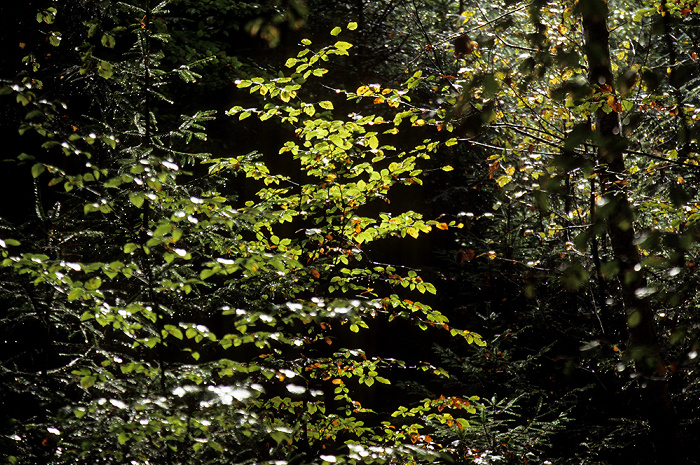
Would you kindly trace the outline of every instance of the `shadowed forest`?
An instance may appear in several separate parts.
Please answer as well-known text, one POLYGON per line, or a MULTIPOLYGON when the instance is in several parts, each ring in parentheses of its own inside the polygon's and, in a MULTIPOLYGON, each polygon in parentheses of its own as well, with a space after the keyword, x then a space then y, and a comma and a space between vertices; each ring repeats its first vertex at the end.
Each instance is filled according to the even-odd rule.
POLYGON ((700 456, 699 298, 700 208, 700 3, 694 0, 498 0, 488 3, 472 0, 17 0, 0 5, 0 180, 0 464, 172 465, 493 464, 694 464, 700 456))

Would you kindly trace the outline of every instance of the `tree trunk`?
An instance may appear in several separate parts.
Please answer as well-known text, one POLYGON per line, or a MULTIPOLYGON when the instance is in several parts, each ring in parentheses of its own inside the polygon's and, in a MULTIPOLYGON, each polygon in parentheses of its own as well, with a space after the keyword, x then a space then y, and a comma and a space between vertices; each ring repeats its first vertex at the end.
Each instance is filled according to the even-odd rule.
MULTIPOLYGON (((615 111, 606 112, 600 108, 595 114, 595 127, 603 197, 608 213, 605 218, 614 256, 619 265, 619 280, 628 323, 629 345, 628 350, 634 360, 642 388, 642 396, 651 430, 651 438, 657 455, 655 463, 684 463, 683 443, 678 419, 671 400, 665 375, 665 367, 658 339, 654 314, 648 295, 646 282, 638 248, 635 243, 634 217, 625 186, 625 165, 624 161, 625 141, 622 136, 619 114, 615 111)), ((584 45, 589 68, 589 83, 603 92, 614 92, 615 85, 611 65, 607 24, 608 8, 605 0, 583 0, 579 3, 584 35, 584 45)))

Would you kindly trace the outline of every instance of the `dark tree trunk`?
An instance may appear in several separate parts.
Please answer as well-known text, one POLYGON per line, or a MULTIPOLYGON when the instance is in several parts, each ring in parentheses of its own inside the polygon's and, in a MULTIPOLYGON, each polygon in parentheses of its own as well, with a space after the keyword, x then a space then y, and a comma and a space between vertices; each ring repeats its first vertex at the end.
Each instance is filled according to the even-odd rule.
MULTIPOLYGON (((606 112, 599 108, 595 116, 595 125, 602 190, 607 206, 605 219, 614 257, 619 264, 619 281, 628 322, 629 352, 634 360, 642 388, 642 397, 651 429, 653 444, 657 455, 656 463, 684 463, 683 443, 678 419, 671 400, 665 375, 665 367, 659 344, 653 311, 646 290, 647 286, 638 248, 635 243, 634 217, 625 186, 625 164, 624 159, 625 141, 622 136, 619 114, 615 111, 606 112)), ((583 26, 585 48, 589 69, 589 83, 603 92, 616 92, 611 65, 609 45, 609 33, 607 25, 608 8, 605 0, 587 0, 579 3, 583 26)))

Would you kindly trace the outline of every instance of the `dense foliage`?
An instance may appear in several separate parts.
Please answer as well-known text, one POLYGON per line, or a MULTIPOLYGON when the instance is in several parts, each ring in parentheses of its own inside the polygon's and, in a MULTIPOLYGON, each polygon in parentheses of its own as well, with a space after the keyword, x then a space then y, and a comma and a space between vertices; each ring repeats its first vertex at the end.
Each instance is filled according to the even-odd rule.
POLYGON ((3 204, 0 213, 0 331, 2 335, 0 451, 7 463, 588 463, 689 463, 697 430, 697 250, 698 90, 698 5, 692 2, 577 1, 493 2, 488 9, 478 1, 364 1, 104 0, 52 2, 18 3, 0 37, 13 50, 2 57, 3 204))

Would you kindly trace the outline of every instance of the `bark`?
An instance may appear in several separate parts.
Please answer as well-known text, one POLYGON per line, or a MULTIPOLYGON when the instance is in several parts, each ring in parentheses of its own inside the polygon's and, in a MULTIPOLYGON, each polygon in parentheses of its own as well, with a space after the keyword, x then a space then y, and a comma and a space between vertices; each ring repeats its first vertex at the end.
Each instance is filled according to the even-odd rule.
MULTIPOLYGON (((684 457, 682 436, 677 416, 672 403, 665 374, 665 367, 659 343, 653 309, 645 289, 647 285, 638 248, 635 243, 634 216, 625 186, 625 164, 624 159, 625 141, 622 136, 619 114, 614 111, 607 113, 600 108, 595 115, 595 137, 598 150, 597 154, 604 200, 608 202, 608 213, 605 219, 614 257, 620 266, 619 281, 628 322, 629 352, 634 360, 642 391, 641 395, 651 430, 652 440, 656 453, 656 463, 684 463, 684 457)), ((589 67, 589 83, 594 87, 614 92, 615 85, 611 65, 607 22, 608 8, 605 0, 581 0, 579 4, 584 34, 584 45, 589 67)))

